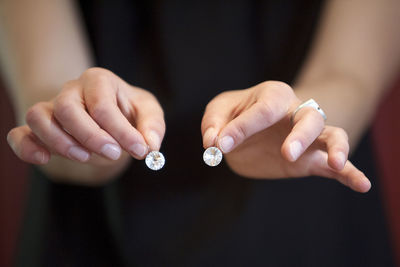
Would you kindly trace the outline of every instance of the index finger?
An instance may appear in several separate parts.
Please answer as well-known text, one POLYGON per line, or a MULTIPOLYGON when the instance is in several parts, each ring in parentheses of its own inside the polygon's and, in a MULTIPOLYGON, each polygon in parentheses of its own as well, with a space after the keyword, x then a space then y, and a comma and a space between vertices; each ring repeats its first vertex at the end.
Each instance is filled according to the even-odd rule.
MULTIPOLYGON (((147 145, 141 133, 136 129, 122 112, 118 105, 117 94, 121 94, 123 98, 128 96, 123 94, 123 87, 128 86, 121 81, 111 81, 111 78, 107 76, 102 78, 101 76, 94 79, 88 79, 84 85, 85 88, 84 93, 85 103, 89 113, 99 126, 112 136, 121 146, 125 150, 129 152, 134 158, 141 159, 146 155, 148 150, 147 145), (117 92, 117 86, 121 92, 117 92), (116 86, 115 83, 119 83, 116 86)), ((130 113, 134 112, 131 107, 130 113)))
MULTIPOLYGON (((225 99, 225 105, 221 105, 222 100, 210 102, 209 106, 206 111, 203 120, 204 128, 214 128, 218 135, 218 145, 224 153, 228 153, 248 138, 256 133, 261 131, 269 127, 285 117, 288 113, 289 108, 293 103, 298 101, 290 87, 282 82, 271 81, 260 84, 250 89, 244 90, 240 93, 235 92, 234 96, 228 96, 232 99, 225 99)), ((203 133, 207 133, 206 129, 203 133)))

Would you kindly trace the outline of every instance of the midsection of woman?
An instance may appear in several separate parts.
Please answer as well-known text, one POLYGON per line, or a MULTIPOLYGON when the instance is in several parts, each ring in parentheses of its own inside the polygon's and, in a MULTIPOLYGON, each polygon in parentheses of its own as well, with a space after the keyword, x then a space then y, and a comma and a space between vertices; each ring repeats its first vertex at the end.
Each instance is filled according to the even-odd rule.
MULTIPOLYGON (((382 214, 377 188, 361 199, 352 192, 325 179, 269 181, 249 180, 235 175, 226 165, 210 168, 201 161, 203 151, 199 126, 206 104, 216 95, 226 90, 243 89, 266 80, 279 80, 292 83, 308 50, 322 6, 321 1, 282 1, 276 2, 238 1, 225 5, 219 2, 175 3, 162 1, 145 4, 126 2, 111 6, 97 7, 97 11, 88 18, 89 29, 100 66, 113 70, 132 83, 148 89, 158 96, 165 110, 167 130, 161 150, 167 157, 166 167, 160 172, 150 172, 141 161, 135 161, 119 182, 123 203, 121 209, 123 235, 121 239, 128 262, 140 265, 173 265, 196 266, 221 265, 225 266, 312 265, 344 266, 362 262, 368 254, 370 265, 384 258, 390 264, 391 258, 383 219, 377 219, 382 214), (365 237, 372 228, 377 234, 366 242, 374 243, 374 253, 365 246, 360 246, 356 240, 365 237), (372 217, 368 211, 372 206, 376 212, 372 217), (356 229, 361 222, 366 228, 356 229), (116 45, 119 49, 109 49, 116 45)), ((361 160, 356 159, 362 170, 374 177, 374 170, 369 168, 370 158, 363 153, 361 160)), ((83 10, 93 10, 87 5, 83 10)))
MULTIPOLYGON (((158 1, 144 3, 127 1, 110 2, 82 1, 81 6, 97 65, 112 71, 131 84, 147 89, 157 96, 163 108, 168 129, 160 151, 166 154, 167 164, 161 172, 153 172, 145 168, 143 161, 133 161, 130 166, 115 183, 103 189, 87 189, 51 184, 50 211, 50 224, 47 259, 49 264, 57 260, 57 250, 63 249, 66 262, 98 262, 103 256, 112 262, 121 256, 128 264, 145 265, 278 265, 315 265, 350 266, 382 263, 382 258, 389 265, 391 260, 376 187, 364 198, 328 180, 311 179, 292 181, 249 180, 238 176, 225 165, 210 169, 202 161, 202 135, 200 128, 205 107, 213 97, 224 91, 248 88, 267 80, 278 80, 293 84, 307 53, 322 6, 319 1, 281 1, 277 2, 243 1, 228 4, 216 1, 195 3, 158 1), (68 197, 89 198, 80 205, 68 205, 68 197), (70 238, 76 229, 84 234, 81 239, 70 238), (79 214, 79 221, 67 219, 69 214, 79 214), (97 221, 103 222, 91 227, 97 221)), ((321 75, 319 57, 314 55, 300 76, 296 93, 302 98, 310 96, 310 73, 321 75)), ((314 91, 328 111, 337 110, 337 99, 353 81, 348 81, 345 74, 336 97, 328 77, 327 87, 331 90, 314 91), (331 96, 335 97, 335 101, 326 101, 331 96)), ((368 118, 357 120, 357 127, 348 127, 351 140, 357 140, 368 118)), ((348 126, 349 119, 327 112, 334 124, 348 126)), ((368 168, 356 159, 358 165, 375 182, 369 158, 365 156, 368 168)), ((351 102, 357 90, 350 90, 345 102, 351 102)), ((352 117, 354 109, 344 105, 343 112, 352 117)), ((365 99, 373 103, 372 90, 365 92, 365 99)), ((96 173, 103 175, 107 168, 97 168, 96 173)), ((232 156, 226 155, 227 162, 232 169, 232 156)), ((332 7, 343 6, 331 0, 332 7)), ((341 73, 333 72, 341 78, 341 73)), ((320 83, 311 83, 315 87, 320 83)))

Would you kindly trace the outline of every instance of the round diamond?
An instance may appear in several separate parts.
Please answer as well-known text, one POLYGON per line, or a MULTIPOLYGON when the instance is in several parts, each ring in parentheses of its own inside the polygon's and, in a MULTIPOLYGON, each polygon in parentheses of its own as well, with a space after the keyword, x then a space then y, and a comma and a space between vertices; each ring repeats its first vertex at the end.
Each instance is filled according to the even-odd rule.
POLYGON ((208 165, 214 167, 212 166, 217 166, 222 160, 222 152, 216 147, 209 147, 204 151, 203 158, 204 162, 208 165))
POLYGON ((162 153, 158 151, 153 151, 149 153, 148 154, 146 157, 145 162, 148 168, 149 168, 152 170, 159 170, 163 167, 165 163, 165 159, 162 153))

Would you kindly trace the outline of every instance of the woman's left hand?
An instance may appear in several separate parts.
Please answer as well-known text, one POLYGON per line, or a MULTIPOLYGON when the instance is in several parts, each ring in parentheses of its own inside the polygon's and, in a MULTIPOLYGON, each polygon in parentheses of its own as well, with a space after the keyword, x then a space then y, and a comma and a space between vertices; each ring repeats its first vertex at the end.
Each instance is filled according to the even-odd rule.
POLYGON ((203 147, 217 146, 222 150, 227 163, 233 171, 240 175, 250 178, 272 179, 294 177, 300 177, 316 175, 335 179, 354 190, 360 192, 367 192, 372 186, 366 176, 347 159, 349 151, 348 137, 345 131, 341 128, 325 125, 324 119, 318 111, 310 107, 305 107, 297 111, 292 123, 292 114, 301 103, 290 86, 284 83, 275 81, 268 81, 245 90, 227 91, 215 97, 207 106, 202 122, 203 147))

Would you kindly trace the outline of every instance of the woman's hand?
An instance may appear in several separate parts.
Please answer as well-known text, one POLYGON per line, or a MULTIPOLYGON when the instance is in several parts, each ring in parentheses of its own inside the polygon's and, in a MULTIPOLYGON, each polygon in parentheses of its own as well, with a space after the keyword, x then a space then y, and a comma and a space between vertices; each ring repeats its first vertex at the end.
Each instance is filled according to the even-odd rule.
POLYGON ((121 161, 128 162, 128 154, 137 159, 143 159, 149 150, 159 150, 165 131, 165 125, 162 109, 154 96, 150 93, 144 90, 130 85, 110 71, 100 68, 92 68, 87 70, 76 80, 70 81, 65 84, 59 94, 53 100, 38 103, 29 109, 26 115, 27 124, 13 129, 9 133, 7 138, 10 145, 19 158, 29 163, 42 165, 48 163, 52 156, 60 156, 71 161, 91 164, 97 167, 106 166, 110 168, 121 165, 121 161))
POLYGON ((356 191, 367 192, 372 186, 366 176, 347 160, 349 149, 347 134, 343 129, 331 126, 325 126, 324 120, 320 113, 312 108, 306 107, 299 110, 291 122, 292 113, 302 103, 296 96, 290 86, 281 82, 268 81, 245 90, 231 91, 222 93, 214 98, 207 106, 202 123, 203 144, 205 148, 216 145, 223 151, 227 163, 234 172, 246 177, 267 179, 316 175, 335 179, 356 191))

